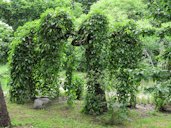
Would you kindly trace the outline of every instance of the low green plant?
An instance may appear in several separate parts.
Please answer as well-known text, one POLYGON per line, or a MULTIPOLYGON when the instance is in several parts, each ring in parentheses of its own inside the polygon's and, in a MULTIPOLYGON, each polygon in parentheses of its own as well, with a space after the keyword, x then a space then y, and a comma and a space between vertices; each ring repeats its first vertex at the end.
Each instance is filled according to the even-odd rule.
POLYGON ((77 76, 76 76, 74 77, 73 78, 73 84, 76 88, 76 95, 78 100, 79 100, 83 97, 82 96, 84 89, 85 82, 81 77, 77 76))
POLYGON ((147 92, 152 94, 154 98, 155 108, 157 111, 161 111, 165 110, 164 107, 166 105, 170 103, 171 101, 171 80, 167 80, 169 81, 161 82, 157 82, 157 84, 155 86, 147 88, 146 91, 147 92))
POLYGON ((111 98, 110 97, 109 104, 109 112, 111 115, 110 120, 109 118, 108 124, 113 125, 118 125, 123 124, 127 119, 128 121, 128 112, 124 105, 122 104, 117 103, 116 99, 117 101, 117 98, 115 97, 111 98))
POLYGON ((80 100, 82 96, 84 88, 85 82, 80 76, 76 75, 74 76, 73 76, 71 84, 68 84, 68 82, 65 82, 65 84, 64 88, 66 91, 66 93, 68 97, 68 104, 71 105, 73 104, 73 101, 77 99, 78 100, 80 100))

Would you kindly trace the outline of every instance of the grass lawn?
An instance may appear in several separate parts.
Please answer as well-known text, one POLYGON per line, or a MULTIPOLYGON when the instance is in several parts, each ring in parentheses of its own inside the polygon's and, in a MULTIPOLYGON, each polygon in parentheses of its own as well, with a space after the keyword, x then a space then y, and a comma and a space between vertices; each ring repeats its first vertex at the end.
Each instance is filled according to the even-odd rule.
POLYGON ((32 103, 24 105, 20 105, 9 103, 7 103, 8 108, 13 126, 16 128, 171 128, 171 114, 152 112, 144 112, 146 113, 136 110, 131 110, 130 112, 131 118, 130 116, 130 121, 125 122, 125 123, 126 124, 117 126, 107 125, 106 123, 110 117, 109 114, 105 114, 102 116, 96 116, 98 117, 85 115, 81 113, 81 110, 83 106, 81 102, 77 101, 74 108, 69 108, 66 103, 67 102, 60 102, 56 100, 56 101, 53 102, 51 106, 50 106, 45 109, 40 110, 36 110, 32 109, 32 103))
MULTIPOLYGON (((171 128, 171 114, 167 113, 161 113, 146 111, 145 112, 140 110, 131 110, 130 113, 130 117, 129 121, 127 121, 122 125, 117 126, 111 125, 107 125, 107 123, 111 117, 109 113, 107 113, 101 116, 92 116, 84 115, 81 111, 83 107, 83 102, 77 101, 76 102, 74 107, 70 109, 67 105, 66 101, 62 101, 54 100, 52 104, 48 107, 45 109, 40 110, 36 110, 32 109, 33 103, 31 103, 23 105, 19 105, 11 103, 7 101, 7 105, 8 109, 11 119, 12 125, 16 128, 171 128)), ((7 92, 8 91, 7 82, 8 84, 9 74, 8 66, 7 65, 1 66, 0 64, 0 75, 4 77, 0 77, 0 81, 2 84, 3 90, 7 92)), ((61 72, 60 76, 61 75, 64 76, 65 72, 61 72)), ((81 74, 81 76, 85 77, 85 74, 81 74)))

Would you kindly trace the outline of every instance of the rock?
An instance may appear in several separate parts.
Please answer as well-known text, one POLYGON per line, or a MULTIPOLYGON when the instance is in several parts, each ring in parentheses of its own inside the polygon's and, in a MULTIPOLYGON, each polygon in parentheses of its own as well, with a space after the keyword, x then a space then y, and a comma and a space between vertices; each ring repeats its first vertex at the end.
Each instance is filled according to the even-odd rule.
POLYGON ((49 98, 38 98, 34 100, 34 103, 33 108, 36 109, 41 109, 46 107, 51 101, 49 98))
POLYGON ((38 99, 42 101, 44 105, 48 104, 52 101, 48 98, 40 98, 38 99))

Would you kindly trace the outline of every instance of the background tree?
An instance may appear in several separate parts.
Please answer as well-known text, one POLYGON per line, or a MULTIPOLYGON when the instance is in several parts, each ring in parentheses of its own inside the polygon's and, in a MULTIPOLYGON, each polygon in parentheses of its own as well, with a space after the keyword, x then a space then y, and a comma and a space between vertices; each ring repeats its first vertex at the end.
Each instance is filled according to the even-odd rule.
POLYGON ((91 5, 92 5, 99 0, 74 0, 77 2, 81 3, 83 7, 83 11, 87 14, 89 12, 91 5))
POLYGON ((150 10, 152 17, 153 15, 154 20, 158 20, 157 21, 156 25, 159 25, 160 27, 161 23, 171 21, 171 1, 169 0, 147 0, 148 2, 148 6, 150 10))
POLYGON ((8 54, 9 48, 9 46, 13 38, 13 31, 12 27, 11 27, 7 24, 1 21, 0 22, 0 34, 1 32, 0 37, 0 63, 2 64, 7 63, 8 54))
POLYGON ((72 4, 72 0, 13 0, 9 2, 0 2, 0 19, 2 19, 11 26, 12 26, 15 31, 19 26, 25 25, 23 24, 29 21, 32 21, 40 18, 40 14, 47 10, 47 9, 51 8, 55 9, 57 7, 69 7, 69 8, 74 10, 75 11, 74 13, 76 17, 80 16, 82 12, 81 5, 78 3, 76 3, 72 4), (72 7, 74 6, 74 8, 72 7))
POLYGON ((170 40, 171 24, 170 26, 171 14, 170 16, 171 8, 171 1, 167 0, 164 1, 160 0, 149 0, 149 6, 148 6, 151 13, 151 15, 150 16, 154 19, 152 20, 153 26, 157 27, 156 35, 158 38, 158 43, 159 47, 158 51, 159 53, 157 57, 158 58, 158 62, 153 72, 153 79, 156 83, 155 86, 151 87, 147 89, 149 92, 153 94, 155 100, 154 101, 154 102, 156 106, 156 110, 164 111, 164 106, 169 103, 171 87, 170 86, 170 75, 171 77, 170 68, 170 55, 171 51, 170 47, 171 45, 170 40))

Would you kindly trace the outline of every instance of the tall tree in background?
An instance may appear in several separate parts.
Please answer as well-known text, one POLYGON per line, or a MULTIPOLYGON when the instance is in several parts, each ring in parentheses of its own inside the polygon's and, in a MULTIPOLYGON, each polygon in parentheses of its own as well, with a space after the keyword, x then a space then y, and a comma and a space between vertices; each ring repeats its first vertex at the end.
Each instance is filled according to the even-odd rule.
POLYGON ((1 86, 1 82, 0 84, 0 127, 6 127, 11 125, 10 120, 9 114, 8 113, 7 108, 4 97, 3 91, 1 86))
POLYGON ((168 22, 171 21, 171 1, 169 0, 148 0, 149 4, 147 5, 149 5, 149 9, 150 9, 152 15, 157 22, 158 24, 159 25, 164 22, 168 22))
MULTIPOLYGON (((0 19, 3 19, 3 21, 13 27, 14 31, 15 30, 20 26, 25 25, 23 24, 29 21, 32 21, 36 19, 40 18, 40 14, 44 12, 46 10, 50 8, 56 9, 54 8, 59 7, 67 7, 72 8, 72 0, 11 0, 10 2, 6 2, 0 1, 0 19)), ((80 3, 76 3, 75 1, 74 6, 74 10, 75 10, 74 14, 76 17, 81 15, 82 12, 81 5, 80 3)))
POLYGON ((89 12, 90 8, 90 6, 94 3, 98 1, 99 0, 74 0, 77 2, 82 3, 84 12, 87 13, 89 12))

